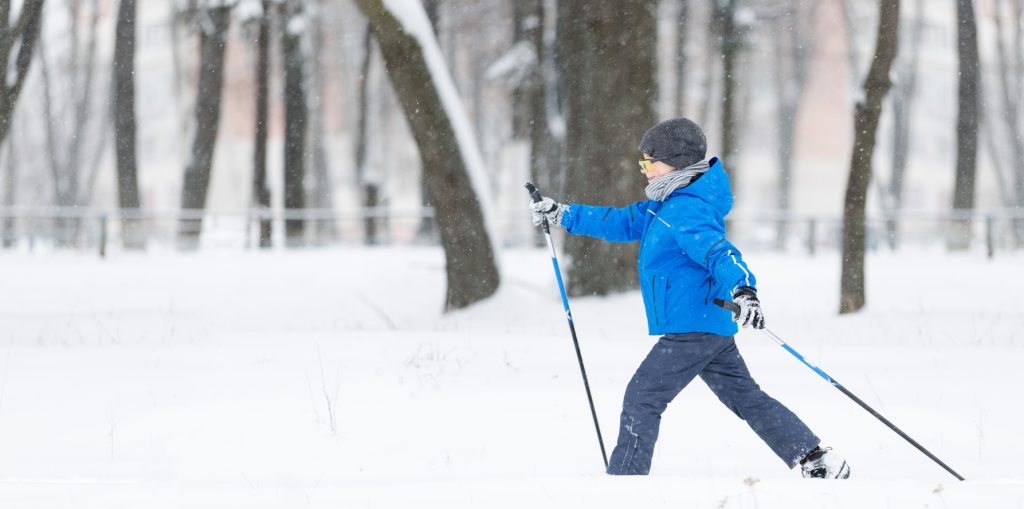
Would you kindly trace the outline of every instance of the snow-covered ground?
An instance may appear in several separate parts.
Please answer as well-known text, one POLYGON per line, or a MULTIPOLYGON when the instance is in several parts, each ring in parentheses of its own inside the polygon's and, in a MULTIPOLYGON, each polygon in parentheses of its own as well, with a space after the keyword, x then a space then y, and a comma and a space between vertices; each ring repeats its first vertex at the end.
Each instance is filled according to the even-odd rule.
MULTIPOLYGON (((1021 507, 1024 503, 1024 386, 1019 375, 1024 359, 1023 256, 1009 255, 989 261, 981 256, 923 252, 869 256, 869 308, 854 316, 837 316, 839 257, 749 253, 771 329, 966 477, 961 484, 761 334, 745 330, 737 338, 753 374, 768 392, 788 405, 852 464, 853 478, 845 482, 804 480, 788 469, 698 381, 686 389, 665 415, 651 477, 612 478, 605 476, 576 361, 546 250, 503 251, 504 285, 497 296, 468 310, 442 316, 444 258, 439 248, 351 248, 290 253, 116 254, 105 261, 82 255, 0 254, 0 508, 75 507, 383 507, 722 507, 726 508, 1021 507)), ((624 385, 651 345, 639 296, 635 293, 606 298, 577 298, 571 303, 606 443, 612 448, 624 385)))

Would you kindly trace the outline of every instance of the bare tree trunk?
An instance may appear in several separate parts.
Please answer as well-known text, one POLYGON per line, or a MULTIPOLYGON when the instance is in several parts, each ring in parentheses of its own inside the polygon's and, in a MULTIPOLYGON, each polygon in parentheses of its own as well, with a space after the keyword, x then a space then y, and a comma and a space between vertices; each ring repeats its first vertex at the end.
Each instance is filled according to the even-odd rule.
POLYGON ((118 201, 122 214, 129 214, 121 219, 122 239, 125 249, 145 249, 145 238, 144 225, 137 216, 141 207, 137 171, 136 126, 135 107, 135 64, 136 0, 120 0, 114 48, 113 106, 118 190, 118 201))
POLYGON ((718 10, 717 6, 712 5, 709 10, 709 19, 704 28, 706 38, 705 49, 706 54, 702 86, 704 93, 698 114, 698 122, 706 131, 710 131, 710 123, 712 119, 712 108, 716 101, 716 77, 721 59, 717 58, 712 48, 720 48, 719 36, 715 27, 715 17, 718 10))
POLYGON ((313 171, 313 198, 315 208, 319 210, 315 224, 314 232, 317 244, 322 245, 336 240, 336 224, 333 213, 333 184, 330 176, 328 157, 325 144, 326 129, 324 119, 324 95, 325 79, 324 58, 324 22, 322 18, 322 0, 316 7, 318 12, 311 16, 311 50, 309 72, 312 91, 309 108, 310 120, 310 129, 311 167, 313 171))
MULTIPOLYGON (((719 47, 721 51, 722 71, 721 136, 721 150, 727 172, 732 182, 738 182, 737 177, 739 173, 738 148, 739 141, 738 136, 737 112, 739 80, 737 74, 737 67, 743 42, 740 28, 736 24, 736 9, 738 0, 722 0, 716 3, 715 25, 719 30, 719 47)), ((734 184, 733 192, 737 194, 738 188, 734 184)))
MULTIPOLYGON (((522 140, 529 137, 530 125, 532 118, 530 114, 531 109, 530 94, 532 83, 532 79, 528 77, 516 84, 511 93, 512 127, 512 137, 516 140, 522 140)), ((537 19, 535 12, 536 2, 528 1, 512 2, 512 15, 513 27, 512 46, 516 47, 530 39, 530 32, 536 30, 537 19)), ((541 55, 537 54, 537 61, 541 55)))
MULTIPOLYGON (((1006 37, 1003 16, 1003 1, 999 0, 995 5, 994 21, 996 30, 996 40, 1003 119, 1006 135, 1006 143, 1009 147, 1012 155, 1010 167, 1014 169, 1012 175, 1013 196, 1017 207, 1024 207, 1024 134, 1020 125, 1021 105, 1017 100, 1018 91, 1014 89, 1017 81, 1013 76, 1016 68, 1009 50, 1006 47, 1006 37)), ((1014 219, 1012 228, 1015 240, 1018 245, 1024 242, 1024 220, 1014 219)), ((1020 18, 1016 20, 1019 32, 1020 18)))
POLYGON ((959 77, 957 136, 957 153, 956 180, 953 195, 953 212, 956 217, 949 241, 949 248, 956 250, 966 250, 970 247, 971 221, 969 217, 973 212, 975 196, 975 185, 979 108, 979 94, 978 87, 980 78, 977 33, 973 0, 957 0, 959 77))
MULTIPOLYGON (((6 208, 15 206, 17 185, 17 165, 18 161, 16 147, 16 143, 6 143, 7 153, 7 170, 4 179, 4 191, 3 204, 6 208)), ((0 222, 0 240, 1 244, 4 249, 9 249, 15 246, 16 242, 16 229, 15 218, 11 215, 5 215, 0 222)), ((0 142, 0 147, 4 144, 0 142)))
POLYGON ((528 42, 531 46, 536 58, 523 84, 519 89, 523 103, 519 127, 514 127, 514 131, 521 130, 521 135, 528 137, 530 144, 530 174, 532 181, 542 189, 549 193, 555 189, 556 183, 554 158, 557 157, 549 122, 549 104, 545 72, 548 58, 544 39, 545 23, 544 0, 533 0, 528 2, 517 3, 521 26, 517 28, 517 40, 528 42))
POLYGON ((0 5, 0 69, 5 70, 5 78, 0 80, 0 143, 6 139, 16 104, 29 71, 34 51, 39 37, 44 0, 24 0, 19 16, 14 25, 10 25, 10 1, 4 0, 0 5), (12 55, 14 59, 14 68, 10 67, 12 55), (11 53, 17 48, 16 55, 11 53))
POLYGON ((859 88, 862 83, 862 72, 860 66, 863 60, 860 55, 859 46, 857 43, 857 38, 854 8, 850 0, 839 0, 844 24, 847 34, 847 56, 850 73, 850 78, 853 90, 859 88))
POLYGON ((677 103, 675 109, 677 117, 686 117, 686 103, 687 91, 688 61, 687 48, 689 32, 688 23, 690 15, 690 9, 689 0, 678 0, 678 8, 676 28, 676 93, 677 103))
MULTIPOLYGON (((304 17, 300 0, 287 0, 280 4, 282 25, 282 55, 285 74, 284 96, 285 106, 284 179, 284 205, 286 213, 296 214, 306 208, 305 173, 306 139, 308 116, 304 71, 305 59, 301 46, 301 33, 292 33, 293 21, 304 17)), ((305 229, 305 221, 301 219, 286 219, 285 224, 286 246, 300 246, 304 243, 305 229)))
MULTIPOLYGON (((355 157, 356 179, 361 199, 361 206, 364 210, 373 211, 378 205, 378 183, 376 175, 371 175, 367 166, 368 156, 368 114, 370 97, 369 92, 370 75, 373 56, 373 27, 368 24, 365 34, 363 46, 364 50, 360 76, 358 107, 358 122, 355 145, 355 157)), ((369 213, 364 219, 364 242, 368 245, 374 245, 379 242, 377 225, 378 219, 375 214, 369 213)), ((430 225, 434 223, 428 218, 424 218, 420 224, 419 236, 429 235, 430 225)), ((425 183, 425 176, 421 176, 421 198, 425 209, 429 205, 425 183)))
POLYGON ((902 62, 896 72, 897 80, 892 94, 893 120, 892 169, 889 184, 883 191, 883 212, 886 217, 886 237, 892 250, 899 248, 899 217, 902 211, 906 168, 908 164, 911 145, 911 126, 913 101, 916 94, 917 75, 924 21, 924 0, 915 0, 915 15, 909 38, 910 47, 906 57, 897 59, 902 62))
POLYGON ((262 14, 258 21, 256 71, 256 93, 254 143, 254 166, 252 198, 256 206, 264 216, 259 219, 259 236, 258 243, 261 248, 272 248, 272 228, 273 222, 269 216, 271 209, 271 194, 267 182, 267 153, 269 109, 270 54, 271 0, 262 0, 262 14))
MULTIPOLYGON (((563 43, 567 56, 566 80, 569 84, 566 150, 570 184, 565 201, 577 203, 593 203, 622 206, 643 196, 644 180, 636 169, 637 145, 644 132, 654 124, 656 49, 655 18, 656 0, 632 0, 620 2, 590 2, 583 0, 565 1, 566 30, 563 43)), ((566 244, 571 262, 568 290, 574 295, 602 295, 634 289, 638 282, 635 268, 638 246, 634 243, 610 243, 582 236, 570 236, 566 244)))
MULTIPOLYGON (((775 60, 778 101, 777 111, 778 133, 777 157, 779 169, 777 207, 780 212, 789 212, 792 181, 793 154, 796 141, 795 134, 800 105, 802 101, 807 75, 807 63, 811 49, 812 43, 806 31, 815 25, 817 4, 809 9, 802 8, 796 1, 790 0, 779 19, 779 25, 776 31, 776 51, 775 60)), ((777 226, 776 249, 784 249, 787 242, 788 232, 788 218, 781 218, 777 226)))
POLYGON ((849 178, 844 204, 840 314, 859 311, 865 304, 864 262, 865 252, 865 214, 867 192, 872 172, 872 158, 883 100, 891 85, 889 73, 897 52, 899 32, 899 0, 881 0, 879 6, 878 30, 874 57, 864 85, 864 100, 856 105, 854 120, 854 141, 849 178))
MULTIPOLYGON (((190 158, 185 171, 182 195, 182 210, 201 212, 205 209, 220 118, 226 39, 230 22, 230 7, 201 7, 198 13, 200 37, 200 69, 195 108, 195 131, 190 158)), ((202 217, 185 217, 179 221, 178 244, 180 250, 197 250, 202 227, 202 217)))
MULTIPOLYGON (((443 37, 440 24, 442 19, 440 8, 441 0, 424 0, 424 5, 431 27, 438 42, 441 46, 443 37)), ((420 221, 417 231, 417 237, 420 242, 427 243, 437 242, 436 218, 424 215, 420 221)), ((364 199, 364 208, 376 207, 378 203, 378 195, 377 182, 368 181, 363 193, 364 199)), ((429 195, 429 189, 427 185, 425 172, 421 172, 420 181, 420 192, 421 210, 425 212, 431 208, 432 199, 429 195)), ((376 243, 376 217, 367 217, 366 222, 366 238, 368 243, 376 243), (373 231, 371 236, 371 227, 373 231)), ((369 59, 371 45, 367 43, 367 59, 369 59)), ((454 62, 453 56, 449 54, 448 61, 454 62)), ((454 44, 449 44, 450 50, 454 51, 454 44)), ((367 33, 368 41, 371 34, 367 33)))
MULTIPOLYGON (((390 78, 418 146, 429 195, 436 197, 437 219, 445 252, 448 284, 445 309, 449 310, 466 307, 493 294, 497 290, 500 280, 495 260, 495 253, 481 203, 487 196, 477 196, 470 171, 470 153, 476 148, 469 146, 472 133, 462 133, 464 145, 458 142, 456 122, 449 114, 461 114, 453 104, 446 108, 436 82, 426 59, 432 58, 436 66, 444 62, 430 32, 413 34, 383 4, 382 0, 358 0, 357 4, 373 25, 390 78)), ((425 12, 407 12, 402 16, 422 16, 425 24, 425 12)), ((410 6, 418 10, 421 4, 415 3, 410 6)))
MULTIPOLYGON (((39 56, 43 83, 41 93, 45 115, 44 121, 48 161, 53 178, 55 206, 70 208, 87 204, 82 185, 84 175, 90 168, 82 162, 84 141, 107 129, 107 125, 89 126, 93 119, 92 92, 96 71, 94 66, 99 15, 98 4, 94 0, 86 27, 85 40, 81 40, 79 20, 82 16, 83 2, 72 2, 67 4, 68 25, 57 46, 57 80, 51 79, 51 68, 44 38, 39 39, 39 56)), ((54 219, 56 244, 60 246, 78 245, 82 219, 74 217, 58 217, 54 219)), ((101 143, 96 149, 101 152, 103 147, 101 143)))

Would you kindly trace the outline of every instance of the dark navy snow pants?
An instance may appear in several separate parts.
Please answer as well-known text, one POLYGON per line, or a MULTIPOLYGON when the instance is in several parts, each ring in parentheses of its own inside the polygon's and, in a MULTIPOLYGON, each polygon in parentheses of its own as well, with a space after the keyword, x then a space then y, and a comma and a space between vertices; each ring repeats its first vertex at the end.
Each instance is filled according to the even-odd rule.
POLYGON ((644 474, 649 472, 662 414, 670 402, 698 375, 725 405, 748 424, 769 447, 791 468, 819 443, 818 439, 796 415, 780 403, 763 392, 752 378, 738 350, 733 338, 706 333, 687 333, 662 336, 640 366, 626 388, 617 444, 609 461, 608 473, 613 475, 644 474))

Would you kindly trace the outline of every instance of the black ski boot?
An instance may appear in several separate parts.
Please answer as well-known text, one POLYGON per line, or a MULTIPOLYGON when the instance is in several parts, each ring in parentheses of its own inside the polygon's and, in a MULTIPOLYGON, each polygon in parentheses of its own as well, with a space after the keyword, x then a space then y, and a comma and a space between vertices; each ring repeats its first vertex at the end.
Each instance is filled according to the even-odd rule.
POLYGON ((806 478, 844 479, 848 478, 850 474, 850 468, 846 461, 833 452, 830 447, 822 448, 816 446, 804 459, 800 461, 802 476, 806 478))

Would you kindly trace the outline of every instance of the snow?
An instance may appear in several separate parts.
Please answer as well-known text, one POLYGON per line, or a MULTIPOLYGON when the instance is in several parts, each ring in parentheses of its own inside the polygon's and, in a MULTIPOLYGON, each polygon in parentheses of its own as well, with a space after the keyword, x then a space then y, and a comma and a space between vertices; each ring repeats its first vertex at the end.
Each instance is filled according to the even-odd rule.
MULTIPOLYGON (((727 508, 1016 507, 1024 500, 1020 423, 1024 413, 1018 373, 1024 360, 1024 309, 1004 292, 1021 284, 1021 256, 996 257, 920 252, 868 256, 869 307, 857 316, 836 316, 839 260, 835 253, 814 256, 746 253, 759 281, 769 328, 968 479, 961 484, 760 333, 745 331, 736 338, 752 372, 764 389, 791 408, 853 465, 851 481, 807 481, 787 468, 697 380, 666 411, 651 477, 611 478, 603 475, 595 434, 546 248, 500 251, 506 275, 498 295, 466 310, 444 315, 444 255, 438 248, 349 248, 319 251, 254 253, 207 251, 191 255, 111 253, 106 261, 84 255, 0 253, 0 507, 381 507, 723 507, 727 508)), ((614 445, 621 391, 654 340, 646 336, 641 299, 636 292, 609 297, 572 299, 572 310, 606 445, 614 445)))
POLYGON ((239 0, 234 10, 234 14, 237 20, 243 24, 260 19, 264 15, 261 0, 239 0))
POLYGON ((491 246, 501 245, 500 229, 496 228, 493 214, 486 205, 487 197, 494 197, 474 131, 463 105, 435 36, 428 17, 420 0, 382 0, 384 6, 402 26, 406 32, 417 40, 421 48, 427 67, 433 78, 433 82, 450 120, 476 196, 482 197, 481 210, 491 246))
POLYGON ((512 46, 507 52, 488 67, 484 74, 484 78, 488 80, 503 80, 504 85, 511 88, 520 85, 537 63, 538 59, 532 43, 528 41, 520 41, 512 46))

